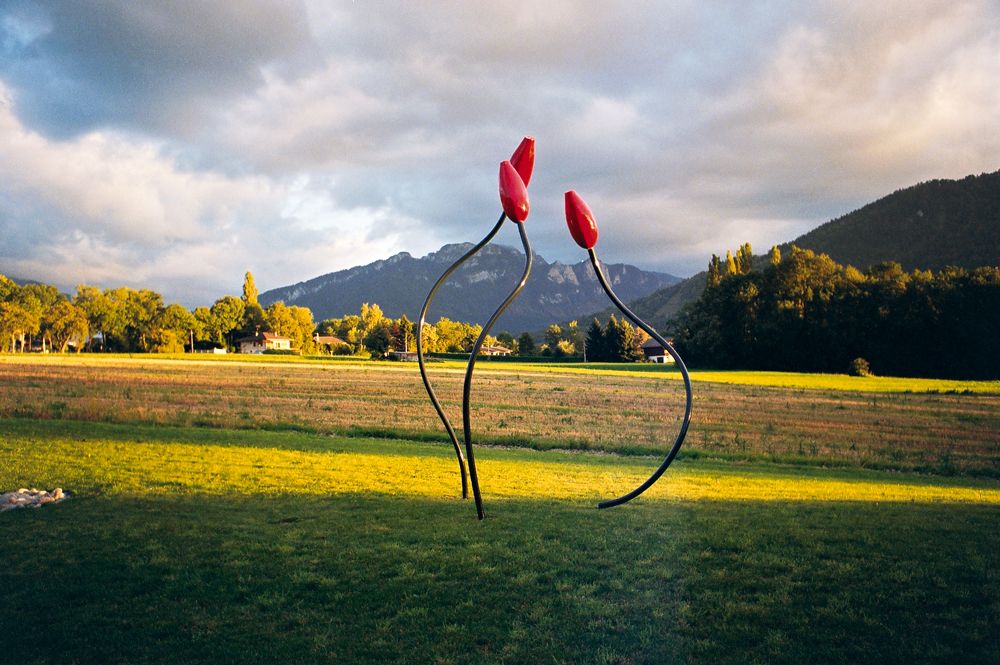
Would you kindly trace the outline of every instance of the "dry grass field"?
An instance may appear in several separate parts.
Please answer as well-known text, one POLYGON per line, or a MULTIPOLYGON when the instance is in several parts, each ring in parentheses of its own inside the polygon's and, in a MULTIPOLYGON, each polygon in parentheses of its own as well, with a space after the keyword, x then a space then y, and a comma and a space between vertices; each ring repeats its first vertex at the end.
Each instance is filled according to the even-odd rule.
MULTIPOLYGON (((415 364, 368 363, 188 361, 139 358, 0 356, 0 417, 12 417, 302 431, 444 441, 444 432, 426 397, 415 364)), ((694 420, 682 454, 733 460, 763 458, 775 461, 1000 477, 1000 393, 885 392, 746 385, 699 380, 695 385, 694 420)), ((670 446, 682 413, 683 393, 681 381, 664 381, 653 372, 582 372, 575 368, 481 365, 477 372, 473 393, 475 440, 484 444, 615 452, 629 455, 656 454, 670 446)), ((432 366, 432 381, 456 424, 462 424, 459 408, 463 374, 457 366, 432 366)))

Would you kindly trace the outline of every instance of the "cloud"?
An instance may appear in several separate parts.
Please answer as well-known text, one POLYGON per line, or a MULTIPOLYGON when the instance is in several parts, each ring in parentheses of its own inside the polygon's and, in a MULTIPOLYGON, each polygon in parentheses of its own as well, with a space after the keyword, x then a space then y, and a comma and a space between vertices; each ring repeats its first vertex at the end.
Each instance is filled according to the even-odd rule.
POLYGON ((22 91, 19 101, 31 127, 62 138, 112 125, 182 134, 197 130, 197 124, 213 104, 260 85, 262 65, 281 66, 290 73, 308 68, 311 43, 304 9, 293 3, 264 0, 206 3, 195 0, 171 0, 153 3, 136 3, 125 0, 87 0, 75 2, 13 0, 6 16, 7 56, 0 61, 0 75, 22 91))
POLYGON ((329 185, 304 178, 287 182, 246 175, 233 177, 218 173, 188 170, 156 144, 93 132, 68 141, 49 140, 19 124, 8 100, 0 104, 0 196, 0 232, 5 239, 0 255, 4 270, 16 275, 36 275, 70 290, 77 282, 113 286, 123 283, 152 288, 190 304, 210 302, 221 295, 220 289, 236 289, 245 269, 254 268, 263 287, 277 287, 292 279, 305 279, 327 269, 330 263, 376 260, 408 239, 405 223, 396 230, 386 220, 402 221, 389 208, 341 207, 329 194, 329 185))
POLYGON ((462 3, 308 2, 31 3, 14 0, 0 10, 0 80, 9 102, 0 113, 0 201, 10 234, 1 259, 25 263, 49 242, 66 248, 61 262, 79 251, 100 257, 105 271, 79 264, 85 274, 168 275, 181 293, 220 293, 254 265, 259 284, 276 286, 406 250, 418 254, 450 241, 479 240, 499 213, 495 171, 525 133, 539 139, 529 228, 536 250, 550 259, 579 260, 562 221, 562 192, 572 188, 583 194, 601 221, 601 257, 683 274, 699 270, 710 255, 750 240, 760 251, 899 188, 924 180, 997 170, 1000 140, 995 128, 1000 90, 1000 6, 990 0, 867 3, 842 2, 769 4, 508 2, 490 5, 462 3))

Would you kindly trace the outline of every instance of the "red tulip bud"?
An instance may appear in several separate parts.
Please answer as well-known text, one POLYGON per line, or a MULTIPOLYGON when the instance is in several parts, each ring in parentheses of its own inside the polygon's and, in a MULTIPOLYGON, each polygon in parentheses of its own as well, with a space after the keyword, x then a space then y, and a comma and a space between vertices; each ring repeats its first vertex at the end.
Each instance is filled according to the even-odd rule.
POLYGON ((598 238, 598 228, 593 214, 585 202, 574 190, 565 192, 565 211, 568 228, 575 242, 583 248, 589 250, 595 246, 598 238))
POLYGON ((532 137, 524 137, 518 147, 511 156, 510 161, 520 176, 526 188, 528 186, 532 175, 535 157, 535 139, 532 137))
POLYGON ((510 161, 503 161, 500 166, 499 177, 499 193, 504 213, 513 221, 520 223, 525 221, 529 212, 529 206, 527 190, 521 177, 510 161))

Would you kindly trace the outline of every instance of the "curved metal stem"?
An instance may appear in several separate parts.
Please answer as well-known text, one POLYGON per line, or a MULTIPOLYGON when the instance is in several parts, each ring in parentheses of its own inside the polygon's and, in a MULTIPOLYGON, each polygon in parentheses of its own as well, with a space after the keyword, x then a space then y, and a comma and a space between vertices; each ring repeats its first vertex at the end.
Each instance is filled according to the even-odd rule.
POLYGON ((434 285, 427 296, 420 313, 417 326, 416 345, 419 368, 423 383, 430 399, 452 442, 458 461, 461 477, 463 499, 468 498, 468 483, 465 462, 457 436, 438 399, 431 385, 425 365, 422 339, 423 327, 430 304, 438 290, 449 276, 471 257, 477 253, 494 238, 501 228, 505 220, 505 216, 502 212, 497 222, 490 232, 476 245, 462 256, 450 267, 444 272, 434 285))
POLYGON ((464 437, 469 470, 478 517, 481 521, 485 517, 472 444, 470 406, 471 383, 477 356, 486 337, 497 320, 513 301, 525 286, 531 270, 533 257, 531 247, 526 234, 524 224, 520 222, 518 226, 522 243, 526 256, 526 262, 523 274, 518 284, 490 318, 481 332, 472 349, 466 372, 463 393, 463 423, 464 437))
POLYGON ((680 430, 674 443, 664 460, 649 478, 638 487, 630 492, 617 498, 600 502, 598 508, 608 508, 623 504, 640 495, 657 481, 671 463, 676 456, 684 439, 690 423, 692 403, 692 389, 688 371, 683 361, 673 346, 662 337, 651 327, 639 318, 615 295, 602 272, 600 262, 592 247, 588 252, 599 282, 611 300, 625 316, 642 329, 663 346, 673 357, 682 375, 686 391, 686 404, 684 417, 680 430))

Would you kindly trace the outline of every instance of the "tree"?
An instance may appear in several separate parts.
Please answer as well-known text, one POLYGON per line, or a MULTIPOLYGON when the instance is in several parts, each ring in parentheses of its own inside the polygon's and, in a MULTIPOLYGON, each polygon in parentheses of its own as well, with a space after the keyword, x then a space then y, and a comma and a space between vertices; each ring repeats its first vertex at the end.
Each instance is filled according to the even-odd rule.
POLYGON ((156 333, 155 326, 164 308, 162 294, 146 289, 137 291, 129 289, 126 304, 126 317, 125 330, 130 349, 136 349, 146 352, 151 350, 151 339, 156 333))
POLYGON ((553 350, 553 352, 556 357, 564 357, 573 355, 576 351, 575 346, 568 340, 563 339, 558 341, 553 350))
POLYGON ((722 275, 721 260, 717 255, 713 254, 708 267, 707 283, 707 287, 710 288, 718 286, 721 281, 722 275))
POLYGON ((315 329, 315 325, 312 313, 309 308, 298 306, 293 306, 288 308, 295 324, 290 335, 293 347, 298 349, 303 353, 313 353, 315 350, 315 345, 313 339, 313 333, 315 329))
POLYGON ((133 291, 127 288, 122 287, 114 289, 106 289, 104 293, 108 306, 103 329, 104 343, 104 348, 110 347, 114 349, 131 350, 129 338, 127 334, 131 315, 130 295, 133 291))
POLYGON ((606 360, 610 362, 619 362, 619 352, 624 345, 621 338, 622 332, 616 316, 612 314, 609 319, 605 332, 605 340, 604 345, 606 356, 606 360))
POLYGON ((430 324, 424 323, 422 330, 422 352, 427 353, 436 352, 440 351, 439 342, 436 327, 430 324))
POLYGON ((175 303, 166 307, 160 314, 155 322, 151 342, 150 350, 155 352, 170 353, 184 352, 184 345, 190 343, 200 325, 198 318, 181 305, 175 303))
POLYGON ((88 319, 85 313, 66 299, 62 299, 46 311, 43 322, 43 326, 49 336, 52 349, 62 353, 67 351, 69 343, 76 342, 76 350, 79 352, 87 338, 89 331, 88 319))
POLYGON ((772 266, 778 266, 781 261, 781 253, 779 247, 776 245, 771 248, 769 255, 769 264, 772 266))
POLYGON ((563 330, 558 324, 551 324, 546 329, 544 336, 545 343, 554 350, 559 341, 563 338, 563 330))
POLYGON ((0 302, 4 302, 8 300, 10 295, 18 289, 18 285, 12 280, 4 275, 0 274, 0 302))
POLYGON ((360 315, 361 321, 361 335, 366 336, 373 330, 380 325, 385 317, 381 308, 376 304, 363 303, 361 309, 360 315))
POLYGON ((91 350, 95 334, 101 334, 101 347, 103 351, 106 345, 105 334, 111 314, 111 304, 106 294, 96 287, 81 284, 77 286, 77 293, 73 300, 73 304, 82 311, 87 319, 90 336, 87 341, 87 350, 91 350))
POLYGON ((398 350, 404 351, 410 351, 415 343, 414 330, 414 325, 404 313, 400 318, 397 323, 398 332, 395 336, 395 340, 398 350))
POLYGON ((563 334, 563 339, 571 344, 574 350, 573 352, 581 346, 582 339, 577 320, 573 320, 568 323, 566 329, 563 334))
POLYGON ((263 308, 256 302, 247 304, 246 303, 240 328, 244 334, 249 335, 257 334, 266 324, 264 312, 263 308))
POLYGON ((745 243, 739 247, 735 259, 736 268, 738 274, 748 274, 751 272, 753 264, 753 257, 751 243, 745 243))
POLYGON ((246 306, 258 305, 258 290, 255 284, 253 276, 251 272, 247 271, 244 278, 242 299, 246 306))
POLYGON ((204 342, 211 341, 216 341, 216 323, 213 315, 208 307, 200 306, 195 308, 193 314, 196 322, 195 333, 196 341, 200 341, 204 342))
POLYGON ((726 256, 726 261, 725 272, 726 276, 736 275, 738 272, 735 260, 731 252, 727 249, 726 256))
POLYGON ((529 356, 535 354, 535 344, 531 335, 527 332, 523 332, 518 339, 518 350, 520 355, 525 356, 529 356))
POLYGON ((51 337, 47 324, 49 320, 48 314, 57 304, 66 299, 55 286, 43 284, 27 284, 20 288, 19 302, 39 318, 39 328, 35 333, 40 334, 42 352, 46 351, 51 345, 51 337))
POLYGON ((497 340, 498 344, 510 349, 512 353, 517 354, 519 351, 518 344, 511 333, 507 331, 503 331, 497 335, 497 340))
POLYGON ((363 337, 361 333, 361 318, 357 315, 348 315, 341 320, 340 327, 336 335, 353 347, 354 353, 358 353, 362 350, 363 344, 363 337))
POLYGON ((215 302, 210 309, 212 337, 216 342, 225 344, 231 348, 233 347, 232 333, 240 328, 245 310, 245 304, 241 299, 233 296, 225 296, 215 302))
POLYGON ((606 333, 598 318, 594 318, 588 328, 586 336, 585 350, 586 360, 593 362, 606 362, 608 358, 606 333))
POLYGON ((291 338, 296 330, 298 326, 295 316, 292 311, 284 302, 279 300, 268 307, 265 311, 265 324, 268 331, 276 335, 287 337, 291 338))
POLYGON ((635 332, 630 323, 624 319, 619 321, 613 314, 609 320, 606 335, 607 343, 608 359, 613 362, 633 362, 639 359, 635 343, 635 332))
POLYGON ((9 339, 9 351, 16 352, 19 343, 22 353, 25 349, 26 339, 39 331, 40 317, 28 308, 16 302, 0 302, 0 334, 5 340, 9 339))
POLYGON ((438 350, 448 352, 469 352, 481 332, 482 326, 453 321, 443 316, 435 325, 438 341, 438 350))
POLYGON ((365 346, 371 353, 373 357, 385 357, 388 353, 391 347, 392 339, 390 332, 390 325, 388 320, 382 320, 373 328, 367 334, 364 341, 365 346))

